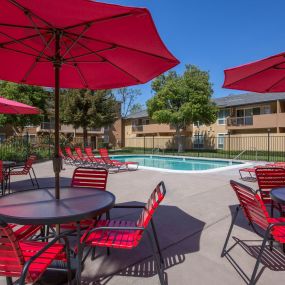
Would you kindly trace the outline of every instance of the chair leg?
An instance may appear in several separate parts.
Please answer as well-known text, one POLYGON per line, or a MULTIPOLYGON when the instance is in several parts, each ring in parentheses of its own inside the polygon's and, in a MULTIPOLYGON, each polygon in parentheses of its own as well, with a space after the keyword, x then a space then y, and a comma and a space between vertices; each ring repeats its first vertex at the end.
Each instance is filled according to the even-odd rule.
POLYGON ((231 235, 231 233, 233 229, 234 224, 239 212, 240 207, 239 205, 236 209, 236 210, 231 223, 227 236, 222 250, 221 257, 224 257, 226 253, 226 250, 229 239, 231 235))
POLYGON ((6 284, 9 285, 13 285, 12 277, 6 277, 6 284))
POLYGON ((71 270, 70 255, 70 248, 68 239, 65 240, 66 244, 66 249, 65 247, 67 262, 67 273, 68 285, 71 285, 72 279, 71 274, 71 270))
POLYGON ((255 280, 258 268, 261 261, 262 255, 264 251, 266 244, 267 240, 268 242, 269 229, 268 229, 265 234, 261 248, 257 258, 257 260, 252 274, 251 277, 249 284, 250 285, 254 285, 256 280, 255 280))
POLYGON ((40 188, 39 185, 37 178, 35 174, 35 172, 33 168, 32 167, 32 171, 37 185, 38 189, 40 188))
POLYGON ((155 265, 157 269, 158 274, 160 283, 160 285, 164 285, 164 275, 163 268, 160 263, 159 259, 156 253, 155 246, 155 241, 153 239, 151 234, 146 230, 148 237, 150 245, 152 250, 155 263, 155 265))
POLYGON ((96 247, 92 247, 91 255, 91 259, 92 261, 95 260, 96 251, 96 247))
POLYGON ((157 234, 156 232, 154 223, 152 219, 151 220, 151 224, 153 232, 154 238, 156 245, 159 255, 161 264, 164 264, 163 256, 162 255, 161 250, 158 239, 157 234))
POLYGON ((34 188, 34 184, 30 171, 30 169, 28 173, 33 186, 34 188))

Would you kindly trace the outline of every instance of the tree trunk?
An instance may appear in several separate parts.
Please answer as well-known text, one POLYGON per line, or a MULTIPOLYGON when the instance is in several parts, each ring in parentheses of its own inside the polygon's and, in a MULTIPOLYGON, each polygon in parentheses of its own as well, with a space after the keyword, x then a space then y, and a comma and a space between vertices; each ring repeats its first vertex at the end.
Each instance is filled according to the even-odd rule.
POLYGON ((181 133, 180 128, 176 128, 176 133, 178 148, 178 153, 183 152, 183 145, 181 133))
POLYGON ((87 147, 88 145, 88 132, 86 127, 83 127, 83 139, 84 147, 87 147))

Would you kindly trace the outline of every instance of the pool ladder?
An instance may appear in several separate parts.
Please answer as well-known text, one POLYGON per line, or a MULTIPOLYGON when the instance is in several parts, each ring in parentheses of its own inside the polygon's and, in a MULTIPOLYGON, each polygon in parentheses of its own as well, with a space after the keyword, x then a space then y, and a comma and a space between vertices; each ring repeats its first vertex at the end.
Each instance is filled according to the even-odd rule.
POLYGON ((255 161, 257 161, 257 148, 255 147, 253 147, 249 149, 246 149, 242 151, 235 157, 230 161, 233 162, 231 161, 236 160, 243 154, 247 151, 251 149, 251 150, 255 150, 255 161))

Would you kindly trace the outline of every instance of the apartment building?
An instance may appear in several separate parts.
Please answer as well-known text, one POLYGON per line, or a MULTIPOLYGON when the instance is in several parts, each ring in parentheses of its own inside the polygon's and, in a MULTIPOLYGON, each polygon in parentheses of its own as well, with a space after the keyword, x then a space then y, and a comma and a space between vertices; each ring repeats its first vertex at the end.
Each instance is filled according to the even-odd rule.
MULTIPOLYGON (((210 125, 204 125, 197 122, 193 125, 189 125, 183 133, 185 137, 191 138, 191 142, 188 143, 189 148, 216 148, 225 149, 225 137, 230 134, 232 137, 263 136, 270 132, 271 135, 285 134, 285 93, 268 93, 264 94, 254 93, 246 93, 244 94, 234 95, 213 99, 219 109, 216 122, 210 125)), ((144 136, 164 137, 169 143, 169 137, 175 135, 175 129, 168 125, 162 124, 158 124, 150 119, 146 111, 142 111, 128 116, 125 122, 125 137, 127 145, 131 145, 131 138, 136 138, 144 136)))

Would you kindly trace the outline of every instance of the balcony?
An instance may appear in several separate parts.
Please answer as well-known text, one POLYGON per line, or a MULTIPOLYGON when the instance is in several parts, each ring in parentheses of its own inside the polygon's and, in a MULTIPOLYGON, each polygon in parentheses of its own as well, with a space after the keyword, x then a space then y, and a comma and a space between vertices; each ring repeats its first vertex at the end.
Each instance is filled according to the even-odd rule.
POLYGON ((227 129, 229 130, 246 129, 255 129, 274 128, 281 127, 285 126, 285 113, 276 113, 272 114, 266 114, 249 116, 241 117, 231 117, 227 119, 227 129))
MULTIPOLYGON (((138 134, 145 134, 162 133, 173 133, 173 135, 176 131, 174 127, 167 124, 151 124, 147 125, 133 125, 132 128, 132 132, 138 134)), ((191 131, 193 127, 189 126, 186 129, 186 131, 191 131)))
POLYGON ((49 122, 44 122, 40 124, 41 125, 37 127, 36 130, 38 132, 43 131, 47 131, 54 130, 54 121, 53 123, 49 122))

